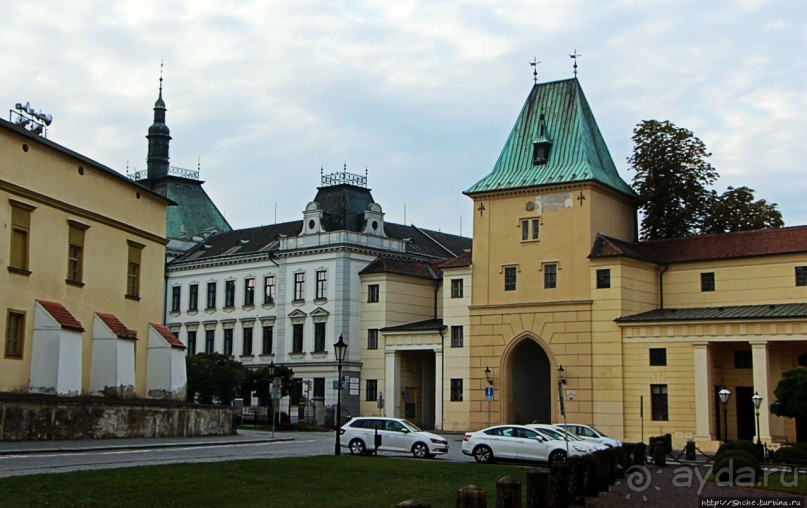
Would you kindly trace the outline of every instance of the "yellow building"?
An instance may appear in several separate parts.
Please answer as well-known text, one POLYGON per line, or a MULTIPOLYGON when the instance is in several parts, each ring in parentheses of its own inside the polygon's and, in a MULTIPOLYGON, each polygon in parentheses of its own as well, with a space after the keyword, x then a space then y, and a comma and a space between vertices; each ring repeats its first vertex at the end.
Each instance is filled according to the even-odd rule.
POLYGON ((0 120, 0 240, 0 264, 7 268, 0 275, 0 320, 3 332, 3 354, 0 360, 0 392, 40 392, 66 395, 101 394, 125 397, 148 395, 147 378, 149 323, 162 323, 165 247, 166 209, 171 201, 129 180, 113 170, 61 146, 17 124, 0 120))
POLYGON ((671 432, 676 447, 693 438, 704 448, 714 448, 727 430, 729 437, 750 439, 756 435, 753 396, 758 391, 765 401, 760 410, 760 437, 767 442, 797 438, 794 424, 769 415, 767 408, 782 370, 798 365, 800 355, 807 351, 807 286, 807 228, 797 228, 667 240, 660 242, 636 242, 635 193, 618 175, 577 79, 534 85, 492 172, 465 192, 474 200, 473 296, 470 311, 471 429, 486 426, 485 369, 491 366, 497 392, 493 402, 494 422, 561 422, 561 403, 570 422, 592 424, 609 434, 631 441, 671 432), (724 387, 733 394, 724 408, 717 394, 724 387))

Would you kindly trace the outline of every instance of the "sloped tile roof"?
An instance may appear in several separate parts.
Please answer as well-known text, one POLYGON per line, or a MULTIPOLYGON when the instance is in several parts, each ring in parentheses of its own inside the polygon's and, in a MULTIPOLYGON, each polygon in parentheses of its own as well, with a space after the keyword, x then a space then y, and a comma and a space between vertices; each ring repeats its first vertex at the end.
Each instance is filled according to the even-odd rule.
POLYGON ((137 339, 136 331, 128 329, 117 317, 111 314, 98 312, 97 315, 112 331, 119 339, 137 339))
POLYGON ((683 321, 718 320, 770 319, 807 318, 807 303, 791 303, 785 304, 751 305, 711 307, 683 308, 657 309, 629 316, 618 318, 614 321, 627 323, 634 322, 683 321))
POLYGON ((455 257, 442 262, 437 265, 440 269, 447 268, 465 267, 472 265, 472 252, 469 250, 455 257))
POLYGON ((40 300, 36 301, 60 324, 62 328, 81 332, 85 331, 81 324, 64 306, 59 303, 55 302, 40 300))
POLYGON ((186 349, 186 347, 176 336, 169 328, 161 324, 155 323, 149 323, 173 348, 182 349, 186 349))
POLYGON ((220 231, 231 231, 232 228, 203 188, 201 181, 197 181, 168 177, 168 181, 164 183, 165 195, 178 205, 167 208, 166 236, 170 238, 180 238, 184 236, 190 239, 197 237, 203 237, 206 231, 210 228, 220 231))
POLYGON ((441 272, 437 271, 429 262, 403 260, 381 256, 372 261, 369 265, 359 272, 360 275, 380 273, 390 273, 421 278, 432 280, 436 280, 440 278, 441 272))
POLYGON ((422 331, 438 330, 446 328, 444 327, 442 319, 431 319, 422 321, 382 328, 382 331, 422 331))
POLYGON ((534 85, 521 111, 492 171, 464 192, 470 195, 478 193, 564 183, 593 181, 598 182, 629 196, 636 197, 635 192, 619 175, 598 126, 577 79, 572 79, 534 85), (533 142, 538 140, 538 127, 542 113, 544 115, 548 138, 552 143, 547 163, 537 165, 533 163, 533 142))
POLYGON ((710 235, 704 235, 639 242, 626 242, 603 235, 598 235, 589 257, 594 258, 601 258, 623 256, 660 264, 688 262, 807 252, 807 226, 798 226, 710 235))

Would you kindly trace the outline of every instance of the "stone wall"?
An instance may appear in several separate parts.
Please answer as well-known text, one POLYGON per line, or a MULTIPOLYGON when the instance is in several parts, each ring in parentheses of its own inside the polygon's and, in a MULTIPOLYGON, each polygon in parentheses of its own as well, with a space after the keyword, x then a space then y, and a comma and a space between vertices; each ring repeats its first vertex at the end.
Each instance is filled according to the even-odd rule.
POLYGON ((156 400, 115 400, 98 397, 59 397, 47 395, 0 393, 0 441, 15 441, 157 437, 182 437, 230 434, 234 432, 234 408, 229 406, 200 405, 156 400))

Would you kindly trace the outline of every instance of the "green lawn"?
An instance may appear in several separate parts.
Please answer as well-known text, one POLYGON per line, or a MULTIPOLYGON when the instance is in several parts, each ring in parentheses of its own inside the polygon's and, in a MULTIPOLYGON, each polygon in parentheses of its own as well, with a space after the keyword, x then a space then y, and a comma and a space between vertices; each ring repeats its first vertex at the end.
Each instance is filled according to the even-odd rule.
POLYGON ((472 484, 488 490, 488 506, 495 504, 495 483, 507 474, 521 480, 523 494, 528 468, 511 465, 481 465, 473 463, 455 463, 442 460, 419 460, 382 457, 323 456, 314 457, 141 467, 7 478, 0 480, 0 505, 5 507, 80 506, 85 507, 240 506, 263 506, 289 508, 348 507, 391 507, 402 501, 415 498, 428 500, 435 507, 455 507, 457 488, 472 484))

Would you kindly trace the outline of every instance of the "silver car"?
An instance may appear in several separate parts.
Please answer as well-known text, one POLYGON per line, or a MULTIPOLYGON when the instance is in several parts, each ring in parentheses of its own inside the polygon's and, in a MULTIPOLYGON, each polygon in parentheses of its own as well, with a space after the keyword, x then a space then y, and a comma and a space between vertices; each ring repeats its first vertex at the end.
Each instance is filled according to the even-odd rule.
POLYGON ((450 447, 447 440, 435 434, 421 430, 414 424, 404 419, 383 417, 357 417, 347 422, 340 430, 340 443, 342 447, 347 447, 353 455, 363 455, 376 451, 393 451, 411 453, 418 458, 432 458, 437 455, 447 453, 450 447))

